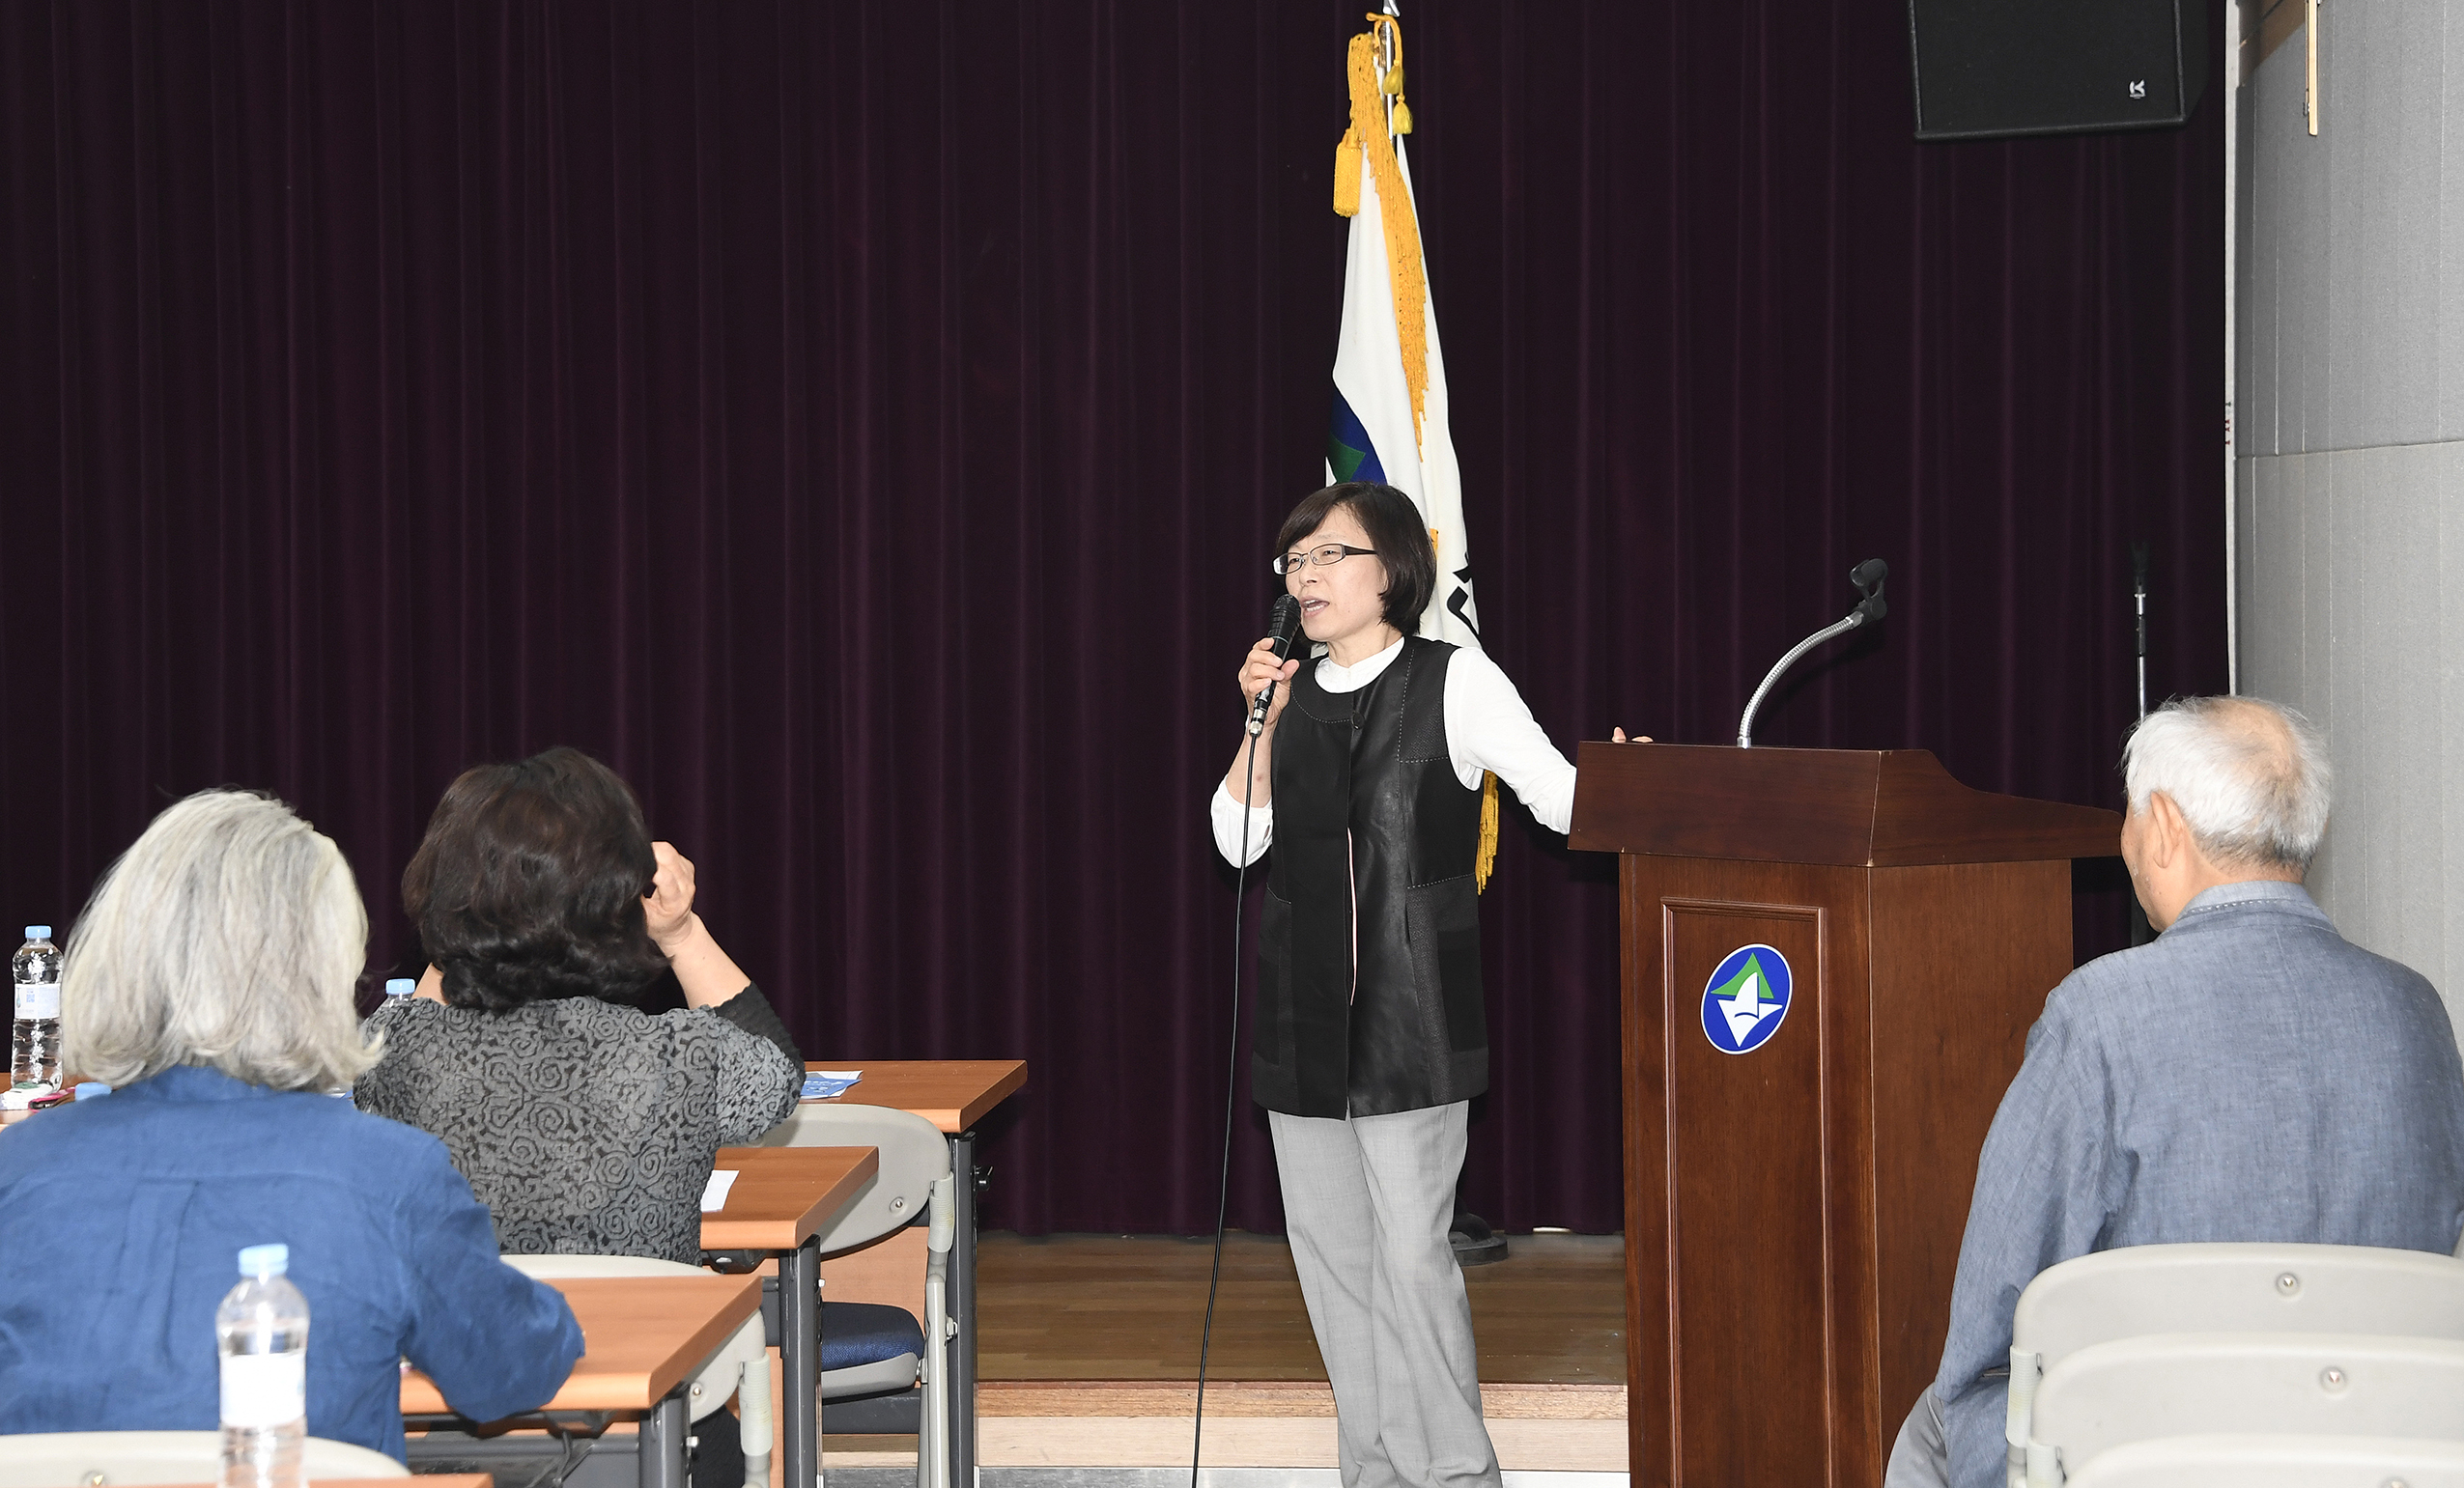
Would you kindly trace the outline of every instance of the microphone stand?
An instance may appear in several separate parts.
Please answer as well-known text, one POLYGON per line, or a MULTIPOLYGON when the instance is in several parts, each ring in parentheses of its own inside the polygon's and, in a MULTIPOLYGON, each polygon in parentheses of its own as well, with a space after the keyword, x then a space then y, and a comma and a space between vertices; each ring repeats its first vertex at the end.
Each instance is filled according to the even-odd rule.
POLYGON ((1752 722, 1766 696, 1794 663, 1812 649, 1835 637, 1883 617, 1888 610, 1881 590, 1888 571, 1880 560, 1869 560, 1853 571, 1851 577, 1860 593, 1860 601, 1847 616, 1805 638, 1778 660, 1752 695, 1741 718, 1736 742, 1740 748, 1752 748, 1752 722))
MULTIPOLYGON (((2149 549, 2145 542, 2135 542, 2132 546, 2134 575, 2135 650, 2138 718, 2143 723, 2148 714, 2146 695, 2147 647, 2147 576, 2149 549)), ((2134 947, 2150 943, 2156 937, 2134 884, 2127 896, 2129 944, 2134 947)))

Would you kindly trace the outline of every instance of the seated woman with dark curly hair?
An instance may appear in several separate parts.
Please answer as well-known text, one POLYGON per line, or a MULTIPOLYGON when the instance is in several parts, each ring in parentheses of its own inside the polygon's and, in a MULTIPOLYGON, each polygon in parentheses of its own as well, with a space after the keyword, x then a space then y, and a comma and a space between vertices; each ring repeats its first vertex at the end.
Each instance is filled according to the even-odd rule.
POLYGON ((698 1263, 699 1201, 720 1146, 751 1140, 793 1112, 803 1075, 803 1057, 774 1011, 694 912, 694 868, 665 842, 653 843, 633 791, 608 767, 581 751, 560 746, 516 764, 473 768, 449 785, 403 879, 403 898, 431 964, 418 997, 394 998, 367 1022, 384 1036, 382 1058, 354 1087, 358 1107, 434 1133, 490 1211, 505 1252, 623 1254, 698 1263), (628 1005, 665 970, 674 970, 689 1007, 653 1017, 628 1005))

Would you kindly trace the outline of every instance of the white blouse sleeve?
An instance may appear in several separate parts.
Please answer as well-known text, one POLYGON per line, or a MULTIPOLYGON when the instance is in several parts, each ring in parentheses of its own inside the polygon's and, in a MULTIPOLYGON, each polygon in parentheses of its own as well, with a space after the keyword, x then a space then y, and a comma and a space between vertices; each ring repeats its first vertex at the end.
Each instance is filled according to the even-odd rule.
MULTIPOLYGON (((1562 833, 1570 827, 1576 771, 1539 726, 1514 685, 1486 654, 1467 647, 1457 650, 1449 668, 1444 705, 1451 758, 1459 781, 1467 787, 1479 787, 1483 771, 1493 771, 1544 826, 1562 833)), ((1223 815, 1219 808, 1216 830, 1221 841, 1223 815)), ((1232 817, 1236 828, 1238 811, 1235 803, 1232 817)))
POLYGON ((1272 839, 1273 816, 1271 804, 1262 804, 1249 810, 1248 844, 1250 850, 1245 863, 1239 855, 1242 836, 1242 805, 1230 792, 1228 785, 1219 781, 1210 802, 1210 818, 1215 844, 1225 860, 1238 867, 1253 864, 1265 854, 1272 839))

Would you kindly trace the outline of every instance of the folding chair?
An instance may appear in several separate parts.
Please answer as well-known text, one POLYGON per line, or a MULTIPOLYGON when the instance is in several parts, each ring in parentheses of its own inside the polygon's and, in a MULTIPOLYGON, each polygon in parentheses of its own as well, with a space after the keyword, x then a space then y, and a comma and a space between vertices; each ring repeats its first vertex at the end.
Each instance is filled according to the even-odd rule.
POLYGON ((882 1305, 823 1302, 821 1397, 828 1401, 914 1407, 919 1447, 919 1488, 950 1488, 947 1445, 949 1439, 949 1342, 955 1330, 948 1308, 948 1260, 953 1239, 954 1191, 948 1138, 930 1121, 892 1108, 835 1103, 809 1103, 760 1139, 763 1146, 871 1146, 879 1153, 878 1174, 817 1241, 823 1257, 845 1252, 920 1221, 926 1225, 924 1316, 919 1320, 903 1308, 882 1305))
POLYGON ((2250 1332, 2415 1335, 2464 1340, 2464 1261, 2426 1252, 2361 1247, 2260 1243, 2145 1246, 2102 1251, 2061 1263, 2041 1273, 2025 1291, 2015 1311, 2006 1429, 2012 1484, 2025 1479, 2024 1450, 2031 1435, 2030 1403, 2039 1378, 2062 1360, 2093 1344, 2150 1334, 2250 1332))
POLYGON ((2210 1333, 2149 1335, 2089 1345, 2049 1368, 2033 1393, 2033 1433, 2025 1449, 2027 1488, 2055 1488, 2110 1449, 2153 1439, 2208 1434, 2277 1434, 2464 1441, 2464 1343, 2436 1339, 2364 1334, 2210 1333))
MULTIPOLYGON (((222 1445, 219 1431, 99 1431, 0 1436, 0 1488, 72 1488, 79 1484, 132 1485, 211 1483, 218 1479, 222 1445)), ((306 1474, 313 1478, 386 1478, 410 1476, 408 1469, 388 1455, 350 1444, 310 1436, 302 1452, 306 1474)))

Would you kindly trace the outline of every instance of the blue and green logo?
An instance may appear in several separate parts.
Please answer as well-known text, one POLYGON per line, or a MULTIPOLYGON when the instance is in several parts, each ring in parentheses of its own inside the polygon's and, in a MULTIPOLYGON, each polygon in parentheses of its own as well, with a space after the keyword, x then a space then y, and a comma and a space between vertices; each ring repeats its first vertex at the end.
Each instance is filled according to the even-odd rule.
POLYGON ((1724 1053, 1741 1054, 1754 1051, 1774 1036, 1788 1012, 1792 981, 1791 969, 1783 956, 1770 945, 1749 944, 1729 952, 1711 975, 1703 996, 1702 1018, 1705 1034, 1713 1046, 1724 1053))
POLYGON ((1326 456, 1335 483, 1357 481, 1384 483, 1388 478, 1365 426, 1339 388, 1334 392, 1326 456))

